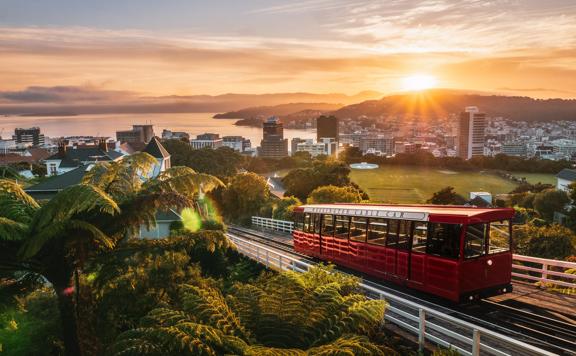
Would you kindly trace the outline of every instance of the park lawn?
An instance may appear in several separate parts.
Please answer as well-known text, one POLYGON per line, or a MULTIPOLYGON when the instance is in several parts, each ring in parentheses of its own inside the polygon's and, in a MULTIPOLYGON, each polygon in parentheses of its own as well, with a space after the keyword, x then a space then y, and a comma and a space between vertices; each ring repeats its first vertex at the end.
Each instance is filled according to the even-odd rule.
POLYGON ((551 174, 541 173, 534 173, 514 172, 510 172, 513 176, 518 177, 520 178, 525 177, 529 183, 534 184, 539 183, 556 185, 557 181, 555 175, 551 174))
POLYGON ((448 170, 405 166, 383 166, 373 170, 362 170, 352 169, 350 175, 352 180, 368 193, 371 201, 390 203, 423 203, 433 195, 433 193, 447 186, 453 186, 458 193, 469 199, 469 192, 476 191, 484 191, 492 193, 493 195, 507 193, 514 189, 517 185, 510 181, 489 173, 475 172, 457 172, 448 170))

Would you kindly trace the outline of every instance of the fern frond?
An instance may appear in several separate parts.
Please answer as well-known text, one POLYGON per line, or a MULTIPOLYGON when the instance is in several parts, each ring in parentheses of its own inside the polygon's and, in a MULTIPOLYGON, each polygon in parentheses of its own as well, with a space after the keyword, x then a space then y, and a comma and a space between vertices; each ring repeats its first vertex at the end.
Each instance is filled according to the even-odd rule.
POLYGON ((380 355, 384 356, 385 352, 377 345, 373 343, 365 336, 347 335, 339 338, 332 343, 312 348, 306 351, 309 356, 340 356, 344 355, 357 356, 369 356, 380 355))
POLYGON ((211 288, 202 289, 191 285, 183 285, 181 296, 185 311, 194 316, 198 320, 214 327, 222 331, 226 334, 239 337, 245 340, 249 340, 249 334, 245 329, 238 318, 230 308, 219 291, 211 288))
POLYGON ((4 179, 0 179, 0 217, 4 217, 17 222, 28 223, 33 215, 39 207, 38 203, 22 189, 20 185, 13 181, 4 179))
POLYGON ((0 240, 9 241, 15 241, 22 240, 26 237, 27 227, 25 224, 6 218, 0 216, 0 240))
POLYGON ((95 211, 111 215, 119 214, 120 210, 115 201, 99 188, 86 184, 79 184, 67 188, 59 193, 45 205, 40 208, 36 214, 31 224, 31 231, 38 232, 53 223, 63 222, 77 214, 95 211))

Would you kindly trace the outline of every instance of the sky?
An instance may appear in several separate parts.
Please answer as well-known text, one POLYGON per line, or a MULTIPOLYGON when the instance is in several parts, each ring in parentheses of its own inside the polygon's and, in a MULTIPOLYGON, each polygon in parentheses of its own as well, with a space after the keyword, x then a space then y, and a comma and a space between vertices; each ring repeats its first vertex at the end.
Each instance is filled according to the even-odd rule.
POLYGON ((367 89, 388 93, 401 91, 404 78, 418 74, 436 77, 438 87, 466 89, 545 98, 553 97, 576 98, 576 0, 570 0, 384 0, 241 0, 0 0, 0 96, 26 98, 27 88, 79 87, 110 93, 136 93, 149 96, 242 93, 310 92, 353 94, 367 89))

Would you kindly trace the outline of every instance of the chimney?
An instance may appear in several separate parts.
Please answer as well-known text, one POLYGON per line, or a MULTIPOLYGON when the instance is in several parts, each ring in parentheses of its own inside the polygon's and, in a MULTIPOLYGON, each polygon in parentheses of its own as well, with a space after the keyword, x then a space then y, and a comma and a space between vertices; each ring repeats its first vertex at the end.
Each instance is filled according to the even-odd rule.
POLYGON ((107 143, 105 138, 101 138, 100 140, 99 138, 99 142, 98 146, 102 151, 107 152, 108 150, 108 148, 107 143))
POLYGON ((66 140, 62 140, 58 142, 58 153, 61 158, 65 158, 66 157, 67 147, 67 142, 66 140))

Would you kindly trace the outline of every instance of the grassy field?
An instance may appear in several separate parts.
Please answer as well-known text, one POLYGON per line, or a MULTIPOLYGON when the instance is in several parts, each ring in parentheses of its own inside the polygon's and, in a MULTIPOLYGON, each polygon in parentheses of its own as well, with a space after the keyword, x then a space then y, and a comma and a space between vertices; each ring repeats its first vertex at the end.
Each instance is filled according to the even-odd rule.
MULTIPOLYGON (((358 170, 352 169, 351 179, 367 192, 373 201, 393 203, 422 203, 431 197, 433 193, 447 186, 453 186, 458 193, 468 198, 471 191, 487 191, 494 195, 498 194, 507 193, 515 188, 516 184, 510 181, 488 173, 470 172, 456 172, 439 169, 429 169, 417 167, 406 167, 386 166, 371 170, 358 170)), ((532 177, 522 174, 530 181, 534 179, 542 181, 544 175, 537 175, 541 177, 532 177)))
POLYGON ((556 185, 556 180, 555 175, 551 174, 539 173, 528 173, 510 172, 513 176, 521 178, 521 177, 525 177, 529 183, 534 184, 541 182, 540 183, 556 185))

